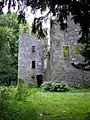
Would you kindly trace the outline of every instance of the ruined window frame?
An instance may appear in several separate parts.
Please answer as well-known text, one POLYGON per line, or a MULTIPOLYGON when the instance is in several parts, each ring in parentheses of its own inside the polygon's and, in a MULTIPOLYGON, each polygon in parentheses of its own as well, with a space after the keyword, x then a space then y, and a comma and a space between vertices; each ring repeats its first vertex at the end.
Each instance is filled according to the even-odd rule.
POLYGON ((65 60, 68 60, 70 58, 70 46, 69 45, 63 45, 63 57, 65 60), (66 47, 66 48, 65 48, 66 47), (66 49, 66 50, 65 50, 66 49))
POLYGON ((32 69, 35 69, 36 67, 36 65, 35 61, 32 61, 32 69))
POLYGON ((32 48, 32 52, 35 52, 35 46, 33 44, 32 48))

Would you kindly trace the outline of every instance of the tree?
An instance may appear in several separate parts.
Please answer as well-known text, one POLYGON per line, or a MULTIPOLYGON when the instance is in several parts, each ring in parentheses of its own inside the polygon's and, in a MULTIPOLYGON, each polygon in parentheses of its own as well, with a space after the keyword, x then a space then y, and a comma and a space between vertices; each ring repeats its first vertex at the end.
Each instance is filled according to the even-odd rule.
MULTIPOLYGON (((85 66, 90 65, 90 53, 89 55, 90 51, 90 21, 89 23, 90 19, 90 0, 7 0, 2 0, 0 3, 0 11, 2 14, 2 9, 7 2, 8 1, 8 9, 9 13, 10 11, 11 6, 15 7, 16 5, 17 4, 18 4, 18 8, 20 11, 19 17, 19 21, 24 21, 25 17, 25 13, 24 13, 23 9, 27 7, 27 6, 31 6, 33 12, 37 11, 39 8, 41 11, 41 13, 47 9, 48 7, 49 11, 47 14, 47 15, 39 17, 40 18, 35 18, 33 24, 33 28, 32 30, 35 34, 38 30, 38 33, 41 37, 42 33, 44 36, 46 32, 43 32, 42 24, 42 20, 46 18, 48 15, 52 13, 54 17, 55 16, 58 16, 58 20, 60 23, 61 29, 63 29, 63 30, 67 28, 68 27, 67 24, 68 23, 63 21, 65 20, 67 21, 67 17, 69 14, 70 12, 73 16, 72 19, 74 20, 75 24, 79 23, 81 27, 81 31, 80 31, 82 36, 81 37, 78 41, 79 42, 84 43, 82 44, 86 43, 87 44, 85 49, 83 53, 82 54, 86 59, 86 61, 85 66), (21 2, 21 1, 22 1, 22 5, 21 2)), ((82 70, 82 67, 81 68, 82 70)))
POLYGON ((90 21, 90 0, 26 0, 20 1, 22 0, 2 0, 0 3, 1 12, 2 12, 2 8, 7 4, 7 1, 8 1, 8 10, 10 13, 10 9, 12 6, 15 7, 17 3, 18 4, 18 8, 20 11, 20 20, 25 18, 25 13, 23 11, 24 8, 28 6, 32 6, 31 7, 34 12, 38 10, 36 9, 40 9, 41 11, 42 12, 46 10, 48 6, 49 10, 49 11, 46 16, 41 17, 37 19, 36 17, 34 20, 34 24, 40 23, 39 24, 39 26, 43 25, 41 24, 41 20, 45 18, 45 17, 51 13, 53 13, 53 15, 54 15, 58 14, 59 18, 58 20, 61 22, 61 28, 64 28, 65 23, 63 22, 65 18, 67 21, 67 14, 68 16, 69 12, 71 12, 73 16, 73 21, 74 19, 75 23, 80 23, 80 25, 82 29, 82 37, 88 37, 88 35, 90 24, 89 19, 90 21), (22 6, 22 11, 21 9, 22 6), (22 1, 22 5, 21 3, 22 1))
POLYGON ((0 84, 9 84, 7 85, 11 84, 11 80, 12 81, 16 82, 17 81, 17 77, 18 69, 17 70, 18 62, 18 42, 19 30, 19 26, 17 18, 18 18, 17 14, 13 13, 12 14, 8 13, 6 14, 1 14, 0 17, 0 84))

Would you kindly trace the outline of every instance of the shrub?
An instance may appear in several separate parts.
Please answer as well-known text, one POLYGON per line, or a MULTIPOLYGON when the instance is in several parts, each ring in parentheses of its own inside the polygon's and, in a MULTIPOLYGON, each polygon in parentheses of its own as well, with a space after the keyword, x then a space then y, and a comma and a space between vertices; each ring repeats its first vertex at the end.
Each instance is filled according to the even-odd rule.
POLYGON ((45 91, 49 91, 60 92, 65 92, 70 90, 70 87, 66 82, 62 81, 60 83, 55 81, 50 81, 48 82, 44 82, 41 86, 45 91))
POLYGON ((8 107, 10 96, 10 91, 7 87, 3 86, 1 86, 0 89, 0 120, 2 119, 3 120, 4 115, 5 117, 6 111, 8 111, 8 107))
POLYGON ((24 88, 22 80, 18 80, 17 88, 17 92, 16 93, 15 98, 20 101, 20 100, 24 100, 25 98, 25 94, 26 96, 25 92, 25 88, 24 88))
MULTIPOLYGON (((13 68, 9 68, 4 66, 2 70, 2 68, 0 68, 0 85, 8 86, 12 84, 12 82, 14 86, 15 84, 16 86, 17 82, 18 77, 17 79, 18 75, 18 71, 13 68)), ((7 65, 6 64, 6 66, 7 66, 7 65)))

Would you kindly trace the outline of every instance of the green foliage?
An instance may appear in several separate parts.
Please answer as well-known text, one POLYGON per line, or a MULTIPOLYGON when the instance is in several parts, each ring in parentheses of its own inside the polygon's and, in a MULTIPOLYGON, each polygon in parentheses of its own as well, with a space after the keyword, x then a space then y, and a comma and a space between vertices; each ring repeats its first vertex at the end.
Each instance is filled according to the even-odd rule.
POLYGON ((69 46, 63 46, 63 53, 64 59, 69 59, 69 46))
POLYGON ((37 35, 38 38, 42 38, 45 39, 47 35, 47 29, 45 28, 43 28, 42 24, 42 20, 39 21, 38 18, 35 18, 33 23, 32 26, 32 33, 37 35))
MULTIPOLYGON (((1 93, 0 91, 0 120, 21 120, 19 119, 26 120, 90 120, 90 94, 90 88, 86 89, 73 89, 72 91, 65 93, 66 92, 61 93, 51 92, 44 92, 38 90, 40 89, 36 88, 26 88, 24 89, 26 94, 26 101, 23 101, 23 99, 19 101, 14 98, 16 97, 12 97, 16 94, 17 90, 17 87, 14 86, 13 88, 11 87, 8 88, 3 86, 0 89, 1 93), (2 100, 3 98, 3 102, 1 102, 2 100), (2 104, 2 108, 1 110, 1 106, 2 104), (28 90, 28 95, 27 93, 28 90), (2 92, 2 96, 1 94, 2 92)), ((23 83, 18 83, 21 84, 22 84, 23 83)), ((23 85, 19 85, 21 86, 23 85)))
POLYGON ((3 86, 1 87, 0 88, 0 118, 3 118, 4 116, 5 111, 8 111, 8 108, 10 96, 10 92, 9 88, 8 88, 4 86, 3 86))
POLYGON ((6 14, 1 14, 0 17, 0 57, 1 55, 0 60, 0 84, 3 85, 3 84, 6 85, 10 85, 12 81, 15 82, 17 81, 17 76, 18 72, 17 68, 18 64, 18 42, 19 30, 19 26, 17 18, 18 18, 17 14, 15 13, 8 13, 6 14))
POLYGON ((20 101, 23 100, 25 100, 25 94, 26 96, 24 85, 23 87, 23 83, 22 80, 18 80, 17 88, 17 92, 15 96, 16 99, 20 101))
POLYGON ((19 28, 19 32, 22 33, 26 33, 30 34, 29 23, 25 22, 26 23, 21 23, 19 28))
POLYGON ((18 83, 16 88, 16 92, 14 97, 17 101, 21 101, 25 102, 27 98, 27 96, 30 96, 35 94, 36 92, 37 94, 38 89, 33 87, 32 85, 32 87, 30 86, 28 91, 28 87, 27 86, 26 88, 23 82, 23 80, 18 80, 18 83))
POLYGON ((82 44, 84 45, 81 44, 79 45, 75 45, 71 48, 75 56, 79 54, 83 53, 84 50, 86 46, 86 44, 82 44))
POLYGON ((70 90, 70 86, 66 83, 63 81, 59 82, 61 83, 54 81, 50 81, 48 82, 44 82, 41 87, 46 91, 50 91, 54 92, 52 91, 57 92, 66 92, 70 90))
MULTIPOLYGON (((30 120, 28 119, 34 120, 35 118, 36 115, 37 117, 36 111, 31 102, 29 105, 27 102, 27 106, 24 105, 23 100, 23 98, 21 101, 17 101, 13 96, 13 94, 17 93, 16 92, 16 87, 15 89, 14 87, 15 90, 11 90, 13 89, 9 87, 10 88, 3 86, 1 86, 0 89, 0 120, 21 120, 19 119, 26 120, 24 119, 30 120)), ((22 87, 22 85, 21 80, 18 84, 19 88, 18 86, 19 92, 22 87)))
POLYGON ((48 13, 43 16, 39 17, 40 18, 35 18, 33 26, 34 30, 33 28, 33 32, 37 31, 35 30, 39 30, 40 35, 44 36, 42 30, 43 30, 42 27, 42 21, 47 19, 50 14, 51 16, 51 12, 53 16, 57 15, 58 17, 58 22, 60 22, 60 27, 63 29, 67 28, 68 24, 67 24, 68 21, 67 20, 67 16, 68 16, 70 12, 73 16, 72 18, 73 20, 77 25, 78 22, 81 27, 81 31, 79 32, 83 35, 82 36, 80 40, 80 42, 86 43, 85 42, 89 43, 90 38, 89 40, 88 37, 89 39, 90 25, 90 13, 89 15, 90 9, 90 1, 88 0, 62 0, 64 1, 60 0, 27 0, 23 1, 17 0, 9 0, 7 3, 7 0, 2 0, 4 1, 0 1, 0 13, 2 13, 2 10, 5 5, 9 6, 8 7, 8 11, 10 12, 10 8, 14 8, 18 6, 19 13, 20 13, 19 17, 20 21, 24 21, 25 17, 25 13, 23 9, 25 5, 26 7, 30 6, 32 9, 33 13, 37 12, 37 10, 40 10, 42 14, 45 10, 46 12, 48 7, 48 13), (65 19, 67 21, 66 24, 64 21, 65 19))
POLYGON ((19 30, 18 18, 18 14, 16 13, 8 13, 6 14, 0 14, 0 85, 10 85, 12 82, 16 84, 17 80, 18 72, 18 45, 19 33, 25 32, 29 31, 29 25, 27 23, 21 24, 22 30, 21 29, 19 30), (19 31, 21 30, 22 32, 19 31))
POLYGON ((33 95, 37 93, 38 89, 33 87, 34 88, 30 88, 29 92, 28 90, 28 95, 33 95))
POLYGON ((7 106, 8 105, 8 101, 10 98, 10 93, 8 92, 10 92, 8 88, 4 86, 3 86, 1 87, 0 88, 0 108, 2 105, 7 106))

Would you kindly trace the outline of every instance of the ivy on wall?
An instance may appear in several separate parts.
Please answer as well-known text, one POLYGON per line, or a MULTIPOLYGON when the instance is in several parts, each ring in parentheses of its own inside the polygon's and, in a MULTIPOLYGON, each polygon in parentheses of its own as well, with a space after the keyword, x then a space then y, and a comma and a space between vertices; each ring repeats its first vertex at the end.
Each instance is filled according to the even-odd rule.
POLYGON ((77 56, 77 55, 82 53, 84 50, 86 46, 86 44, 82 44, 84 45, 81 44, 80 45, 76 45, 72 46, 71 50, 72 50, 75 56, 77 56))
POLYGON ((69 59, 70 55, 69 54, 69 46, 63 46, 63 55, 64 59, 69 59))

